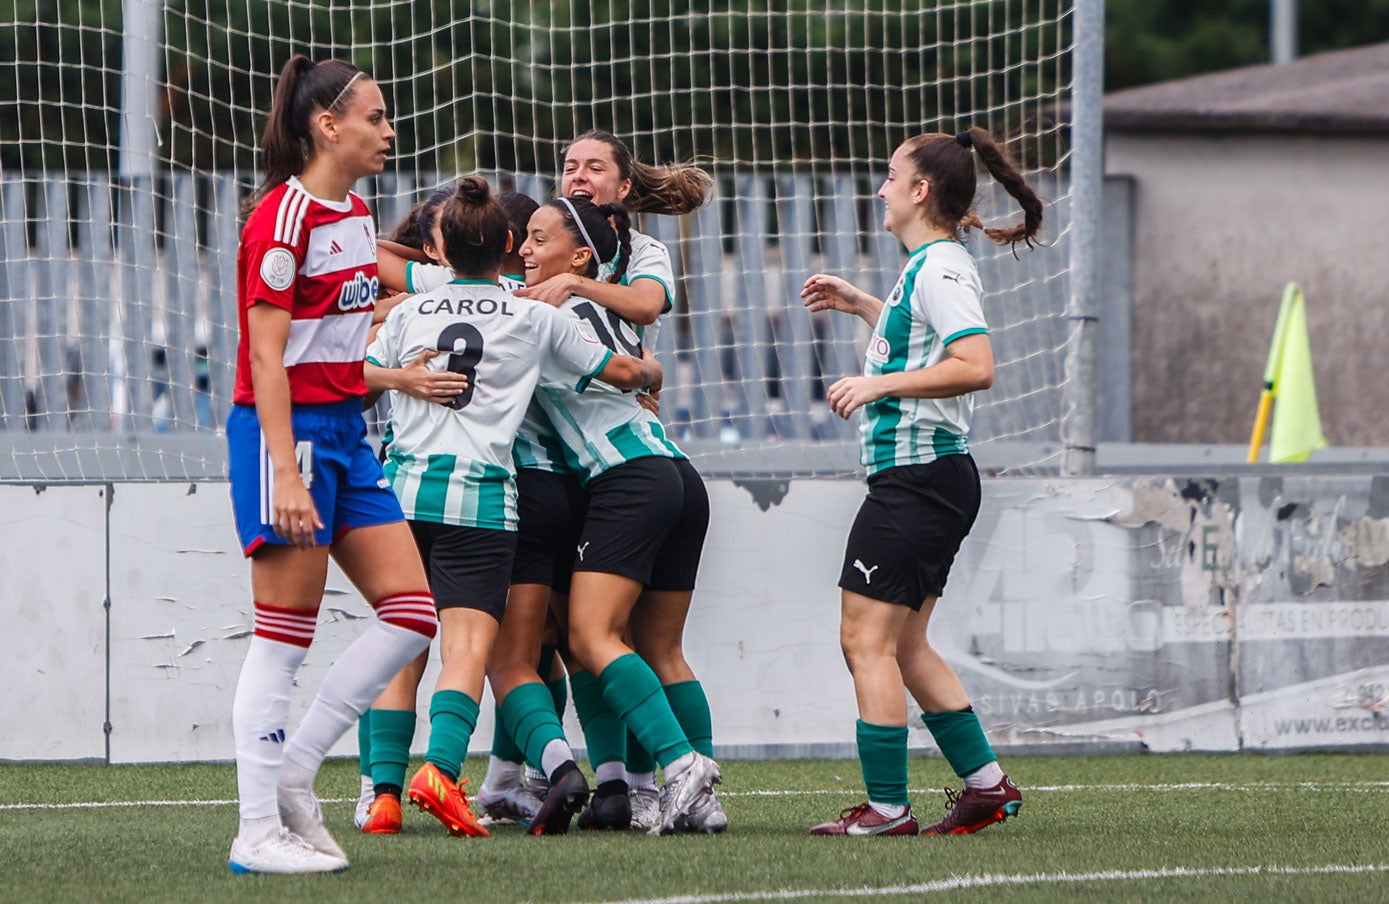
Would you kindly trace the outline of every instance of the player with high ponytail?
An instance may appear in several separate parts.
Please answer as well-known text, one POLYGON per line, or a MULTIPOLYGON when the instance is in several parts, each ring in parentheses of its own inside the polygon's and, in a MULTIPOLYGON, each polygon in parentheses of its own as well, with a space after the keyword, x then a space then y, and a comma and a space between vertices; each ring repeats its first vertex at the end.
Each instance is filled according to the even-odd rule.
POLYGON ((346 62, 294 56, 280 74, 262 145, 265 180, 250 198, 238 256, 239 347, 233 409, 228 420, 229 469, 235 521, 245 555, 251 559, 254 628, 232 706, 241 822, 230 853, 230 868, 237 873, 312 873, 346 869, 347 857, 324 827, 312 784, 328 750, 376 697, 393 674, 428 646, 438 625, 423 569, 402 512, 365 437, 363 359, 376 293, 375 229, 369 210, 351 188, 358 180, 381 173, 395 137, 380 90, 370 76, 346 62), (290 735, 287 722, 294 680, 314 635, 330 554, 376 611, 377 619, 334 663, 299 727, 290 735))
POLYGON ((983 226, 974 211, 977 161, 1018 201, 1024 219, 1014 226, 983 228, 995 243, 1031 246, 1042 222, 1043 205, 994 136, 975 126, 956 135, 934 133, 908 139, 894 151, 878 196, 885 202, 884 226, 910 249, 907 264, 887 300, 879 300, 833 275, 810 276, 801 293, 810 311, 836 310, 859 315, 873 328, 862 375, 843 378, 830 387, 826 401, 844 419, 861 410, 862 464, 867 468, 869 491, 851 530, 841 572, 841 647, 854 681, 859 710, 856 739, 869 800, 810 830, 815 835, 967 834, 1017 814, 1023 801, 1019 791, 1001 770, 958 676, 927 641, 927 626, 960 545, 975 521, 980 503, 980 480, 967 441, 975 392, 992 386, 994 366, 976 263, 962 241, 966 229, 983 226), (947 816, 923 829, 912 814, 907 792, 907 718, 904 689, 915 699, 942 754, 966 785, 964 792, 947 792, 947 816))
MULTIPOLYGON (((718 766, 702 748, 709 737, 707 721, 684 719, 667 687, 671 675, 656 671, 678 656, 679 642, 664 638, 654 662, 640 651, 645 637, 668 633, 672 621, 684 622, 708 523, 707 494, 684 455, 668 438, 656 416, 630 395, 602 386, 583 396, 544 386, 536 397, 562 447, 560 457, 578 474, 587 494, 587 507, 574 549, 567 610, 560 617, 573 656, 582 669, 571 674, 576 709, 584 723, 599 786, 593 805, 579 818, 581 828, 628 828, 632 817, 623 760, 626 728, 665 770, 666 783, 654 821, 647 828, 653 835, 683 830, 721 831, 728 823, 712 791, 720 776, 718 766), (613 751, 594 750, 593 719, 607 720, 616 731, 613 751), (652 613, 647 608, 670 603, 674 613, 652 613)), ((591 280, 606 269, 613 281, 622 279, 623 263, 618 257, 627 231, 625 213, 619 205, 595 205, 579 196, 552 201, 534 214, 522 252, 529 286, 567 275, 591 280)), ((633 324, 586 297, 574 294, 561 305, 619 355, 650 356, 633 324)), ((681 655, 679 680, 696 683, 681 655)))
MULTIPOLYGON (((698 167, 685 164, 654 166, 637 161, 623 142, 609 132, 594 129, 577 137, 564 151, 560 195, 570 199, 620 205, 628 211, 659 214, 686 214, 707 203, 714 185, 711 175, 698 167)), ((597 277, 586 272, 562 273, 528 287, 522 294, 557 304, 576 294, 606 309, 614 328, 625 331, 647 349, 655 346, 661 315, 674 307, 674 272, 668 248, 656 239, 632 229, 630 256, 625 248, 616 262, 601 265, 597 277), (618 275, 618 260, 626 264, 618 275)), ((652 828, 659 815, 654 761, 631 734, 611 736, 616 722, 607 711, 594 676, 581 669, 570 672, 575 705, 601 782, 589 810, 580 817, 580 826, 652 828), (629 803, 616 799, 629 794, 629 803)), ((685 661, 682 648, 683 629, 692 599, 692 577, 687 588, 647 588, 636 611, 642 638, 636 638, 663 683, 675 711, 704 756, 712 757, 712 724, 707 697, 685 661), (642 617, 643 612, 664 617, 642 617)), ((707 523, 707 495, 701 478, 687 458, 676 459, 687 493, 688 537, 699 537, 692 556, 697 561, 707 523)), ((727 820, 713 795, 700 799, 700 816, 687 822, 709 831, 721 831, 727 820)), ((542 462, 541 466, 562 472, 564 464, 542 462)), ((641 399, 655 408, 653 395, 641 399)))
MULTIPOLYGON (((439 613, 442 667, 430 707, 430 740, 425 763, 408 785, 409 800, 441 821, 452 835, 489 835, 473 814, 459 777, 476 722, 487 663, 505 611, 516 542, 516 496, 511 444, 538 383, 581 394, 595 378, 629 390, 655 380, 655 370, 639 359, 618 358, 566 316, 547 305, 517 299, 497 283, 511 237, 508 218, 481 177, 465 177, 438 214, 438 240, 455 278, 440 288, 410 296, 391 311, 369 349, 365 371, 367 385, 376 391, 395 389, 395 377, 427 350, 440 353, 429 366, 462 375, 467 387, 453 398, 431 401, 397 393, 392 409, 386 476, 402 504, 427 569, 439 613)), ((527 756, 544 767, 551 781, 550 793, 529 826, 533 834, 562 834, 589 795, 552 708, 548 717, 534 720, 525 739, 527 756)), ((392 798, 379 787, 371 817, 392 798)))

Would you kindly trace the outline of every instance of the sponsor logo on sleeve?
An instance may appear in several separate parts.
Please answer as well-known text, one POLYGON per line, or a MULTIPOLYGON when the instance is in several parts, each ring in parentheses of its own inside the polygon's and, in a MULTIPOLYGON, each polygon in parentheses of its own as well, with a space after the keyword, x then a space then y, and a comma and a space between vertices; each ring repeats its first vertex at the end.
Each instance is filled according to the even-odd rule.
POLYGON ((276 291, 283 291, 289 288, 293 281, 296 271, 296 263, 293 255, 288 249, 277 247, 269 250, 262 259, 260 270, 261 277, 267 286, 276 291))

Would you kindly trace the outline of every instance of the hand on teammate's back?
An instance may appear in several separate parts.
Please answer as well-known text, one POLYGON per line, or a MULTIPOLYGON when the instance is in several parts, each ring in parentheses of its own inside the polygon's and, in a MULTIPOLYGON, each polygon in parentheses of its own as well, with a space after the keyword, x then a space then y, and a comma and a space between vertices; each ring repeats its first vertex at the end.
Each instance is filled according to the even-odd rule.
POLYGON ((441 371, 430 369, 429 362, 442 353, 432 349, 426 349, 401 370, 399 390, 415 398, 444 405, 450 404, 456 396, 467 389, 468 383, 466 376, 446 369, 441 371))

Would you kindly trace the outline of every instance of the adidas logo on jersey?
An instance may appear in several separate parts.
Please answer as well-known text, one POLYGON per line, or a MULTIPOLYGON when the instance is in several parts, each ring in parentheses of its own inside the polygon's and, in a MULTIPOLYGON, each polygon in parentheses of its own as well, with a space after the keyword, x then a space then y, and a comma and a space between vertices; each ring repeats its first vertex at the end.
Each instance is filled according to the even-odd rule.
POLYGON ((332 240, 329 247, 329 254, 331 255, 340 254, 343 250, 340 244, 336 240, 332 240))

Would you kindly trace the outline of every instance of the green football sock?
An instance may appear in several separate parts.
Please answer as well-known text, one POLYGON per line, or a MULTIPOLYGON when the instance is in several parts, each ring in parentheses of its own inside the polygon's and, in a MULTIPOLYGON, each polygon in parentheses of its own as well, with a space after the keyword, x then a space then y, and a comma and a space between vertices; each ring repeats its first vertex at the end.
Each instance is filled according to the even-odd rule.
POLYGON ((561 721, 565 713, 568 695, 568 684, 565 672, 561 669, 558 677, 550 678, 554 665, 554 661, 558 648, 551 645, 543 645, 541 651, 538 668, 538 673, 546 684, 552 696, 554 708, 561 721))
POLYGON ((566 739, 562 727, 553 707, 553 702, 546 686, 536 681, 518 685, 502 701, 502 713, 507 725, 512 727, 515 743, 524 753, 525 760, 535 768, 542 769, 542 758, 546 746, 553 741, 566 739))
POLYGON ((523 761, 524 755, 515 741, 509 726, 504 717, 502 706, 494 706, 494 725, 491 755, 506 762, 519 763, 523 761))
POLYGON ((628 653, 611 662, 599 676, 603 697, 640 742, 663 767, 693 749, 680 727, 657 677, 647 664, 636 653, 628 653))
POLYGON ((476 723, 479 710, 479 704, 464 692, 451 690, 436 691, 431 699, 430 712, 430 738, 425 760, 434 765, 452 780, 456 780, 460 773, 476 723))
POLYGON ((862 772, 869 800, 876 803, 895 805, 905 805, 909 803, 907 791, 907 744, 908 732, 906 726, 881 726, 858 720, 856 726, 857 743, 862 772))
POLYGON ((370 747, 371 754, 370 771, 374 786, 379 789, 383 786, 403 787, 416 725, 416 713, 413 709, 404 711, 378 709, 370 711, 371 736, 370 747))
POLYGON ((371 746, 370 741, 371 737, 370 720, 371 710, 369 709, 360 716, 358 723, 359 769, 359 774, 365 776, 371 776, 371 746))
POLYGON ((640 775, 656 772, 656 760, 645 748, 629 729, 627 733, 625 765, 627 774, 640 775))
POLYGON ((997 759, 983 731, 978 718, 971 706, 963 710, 932 713, 923 713, 922 719, 944 757, 958 776, 965 777, 997 759))
POLYGON ((713 758, 712 729, 712 719, 709 704, 701 683, 696 679, 663 686, 665 695, 685 735, 695 750, 705 756, 713 758))
POLYGON ((607 762, 624 761, 626 730, 619 718, 606 701, 599 681, 588 671, 576 671, 569 677, 576 713, 583 729, 590 764, 594 767, 607 762))

